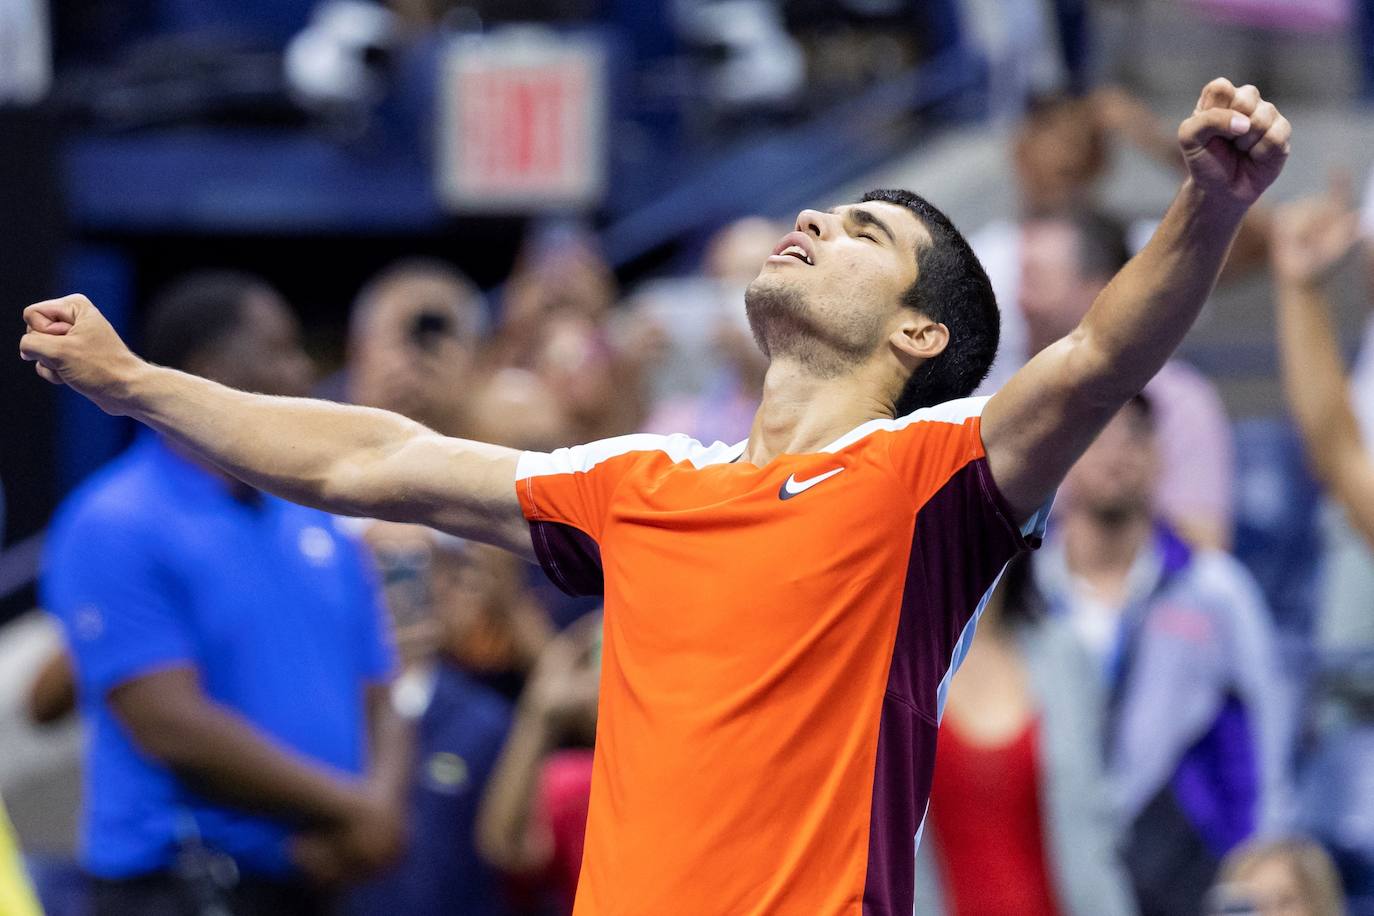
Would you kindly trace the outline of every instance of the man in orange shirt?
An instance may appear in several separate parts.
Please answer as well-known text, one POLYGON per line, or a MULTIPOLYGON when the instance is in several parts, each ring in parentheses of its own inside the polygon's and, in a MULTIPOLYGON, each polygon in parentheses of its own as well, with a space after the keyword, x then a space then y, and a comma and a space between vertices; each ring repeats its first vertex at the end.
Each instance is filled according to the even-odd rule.
POLYGON ((682 436, 628 436, 540 455, 444 437, 398 416, 370 409, 241 393, 138 360, 84 296, 71 296, 27 308, 21 352, 50 381, 67 383, 109 412, 132 415, 257 488, 337 512, 426 524, 536 558, 565 590, 605 594, 603 675, 590 811, 576 914, 905 914, 912 906, 914 858, 933 769, 935 733, 947 680, 967 646, 978 611, 1009 557, 1038 539, 1048 501, 1063 475, 1108 419, 1155 374, 1197 316, 1244 213, 1283 169, 1291 127, 1254 87, 1210 82, 1178 134, 1190 175, 1150 244, 1110 284, 1076 330, 1035 357, 990 399, 968 399, 996 352, 996 308, 986 277, 961 236, 939 211, 909 192, 875 192, 859 204, 802 213, 747 292, 751 324, 770 362, 762 401, 747 442, 706 446, 682 436))

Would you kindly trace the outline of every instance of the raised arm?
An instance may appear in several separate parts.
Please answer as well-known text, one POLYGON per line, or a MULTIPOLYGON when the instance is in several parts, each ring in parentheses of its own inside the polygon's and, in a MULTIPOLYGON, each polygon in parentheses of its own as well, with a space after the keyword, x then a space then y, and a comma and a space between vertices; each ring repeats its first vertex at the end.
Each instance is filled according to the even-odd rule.
POLYGON ((84 296, 74 295, 29 306, 24 313, 27 329, 19 344, 22 358, 36 363, 39 375, 50 382, 68 385, 111 414, 130 416, 249 485, 293 501, 335 513, 419 523, 501 547, 533 559, 533 548, 514 489, 516 450, 442 436, 402 416, 384 411, 314 400, 244 393, 205 379, 147 363, 133 354, 98 310, 84 296))
POLYGON ((1284 207, 1277 213, 1272 256, 1278 303, 1276 331, 1284 395, 1308 452, 1313 471, 1330 490, 1368 542, 1374 545, 1374 459, 1363 442, 1353 410, 1326 287, 1332 268, 1348 254, 1358 239, 1358 217, 1338 193, 1323 199, 1301 201, 1284 207))
POLYGON ((1075 330, 1034 357, 990 401, 983 412, 982 433, 993 477, 1015 511, 1024 519, 1044 502, 1109 418, 1155 375, 1186 335, 1214 284, 1246 211, 1279 174, 1287 157, 1291 125, 1251 86, 1236 87, 1220 78, 1206 85, 1193 114, 1181 126, 1177 135, 1190 174, 1149 243, 1110 283, 1075 330))

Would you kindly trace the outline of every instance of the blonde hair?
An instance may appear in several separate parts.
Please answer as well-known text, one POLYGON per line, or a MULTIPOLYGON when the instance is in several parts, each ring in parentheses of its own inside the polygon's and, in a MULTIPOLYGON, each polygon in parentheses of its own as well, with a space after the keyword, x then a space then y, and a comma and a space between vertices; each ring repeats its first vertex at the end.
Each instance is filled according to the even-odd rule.
POLYGON ((1303 901, 1315 916, 1345 916, 1346 911, 1341 883, 1332 859, 1320 845, 1307 838, 1297 836, 1271 840, 1253 840, 1238 847, 1226 856, 1221 866, 1218 883, 1227 884, 1242 880, 1263 863, 1272 860, 1280 860, 1290 868, 1301 890, 1303 901))

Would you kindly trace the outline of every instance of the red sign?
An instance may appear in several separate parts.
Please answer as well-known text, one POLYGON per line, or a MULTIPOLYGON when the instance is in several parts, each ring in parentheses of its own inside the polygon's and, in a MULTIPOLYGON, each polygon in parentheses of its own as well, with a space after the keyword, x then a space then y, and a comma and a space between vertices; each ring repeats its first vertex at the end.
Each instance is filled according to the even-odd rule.
POLYGON ((451 208, 465 211, 522 212, 595 206, 604 191, 606 94, 602 48, 588 40, 517 29, 508 33, 456 40, 445 61, 442 101, 439 191, 451 208))

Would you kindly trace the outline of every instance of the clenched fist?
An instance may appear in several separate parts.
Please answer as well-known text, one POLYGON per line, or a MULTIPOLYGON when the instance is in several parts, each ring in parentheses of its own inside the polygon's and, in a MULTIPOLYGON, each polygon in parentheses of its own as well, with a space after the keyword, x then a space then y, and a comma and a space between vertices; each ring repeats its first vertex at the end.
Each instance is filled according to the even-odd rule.
POLYGON ((1272 103, 1264 100, 1255 86, 1246 84, 1238 88, 1223 77, 1207 84, 1201 94, 1194 113, 1180 125, 1178 137, 1188 171, 1196 187, 1213 199, 1230 202, 1242 210, 1252 205, 1280 174, 1288 155, 1292 127, 1272 103))
POLYGON ((24 310, 26 330, 20 341, 20 358, 35 363, 39 376, 55 384, 66 384, 90 399, 108 413, 121 414, 121 397, 128 382, 145 363, 131 352, 111 325, 86 297, 76 294, 31 305, 24 310))

